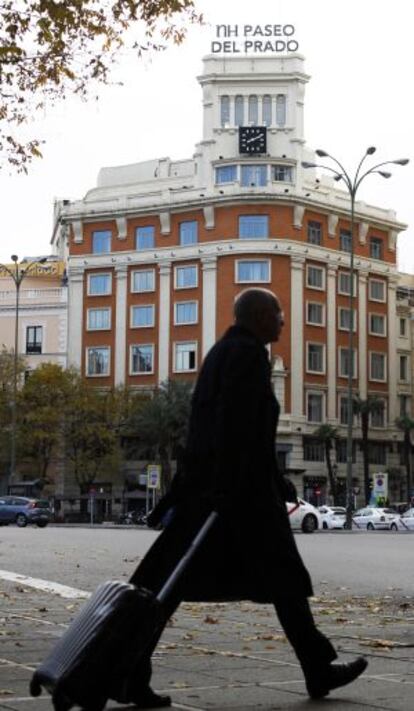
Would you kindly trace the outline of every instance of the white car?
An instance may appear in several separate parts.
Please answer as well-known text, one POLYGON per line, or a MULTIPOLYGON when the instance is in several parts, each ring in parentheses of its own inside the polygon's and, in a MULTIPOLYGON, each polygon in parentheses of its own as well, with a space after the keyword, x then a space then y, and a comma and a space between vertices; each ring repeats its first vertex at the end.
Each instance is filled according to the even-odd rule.
POLYGON ((321 516, 317 508, 302 499, 298 499, 297 503, 287 502, 286 504, 290 522, 292 529, 297 529, 301 530, 305 533, 311 533, 318 529, 322 529, 322 521, 321 516))
POLYGON ((399 525, 400 515, 391 509, 387 508, 367 507, 353 512, 353 521, 357 528, 365 528, 368 530, 381 529, 398 531, 399 525))
POLYGON ((402 514, 400 515, 399 524, 399 530, 414 530, 414 508, 410 508, 402 514))
POLYGON ((344 507, 336 506, 328 506, 324 505, 319 507, 319 511, 321 515, 322 519, 322 529, 343 529, 345 525, 346 521, 346 510, 344 507))

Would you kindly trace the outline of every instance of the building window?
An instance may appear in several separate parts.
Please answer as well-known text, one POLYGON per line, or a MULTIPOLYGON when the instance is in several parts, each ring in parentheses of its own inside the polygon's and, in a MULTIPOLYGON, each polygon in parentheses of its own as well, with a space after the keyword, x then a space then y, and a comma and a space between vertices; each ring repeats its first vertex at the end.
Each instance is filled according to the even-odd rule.
POLYGON ((89 308, 87 311, 87 330, 107 330, 111 328, 111 308, 89 308))
POLYGON ((230 123, 230 98, 227 94, 220 97, 220 122, 222 127, 227 127, 230 123))
POLYGON ((406 337, 407 335, 407 319, 405 318, 400 318, 399 321, 399 333, 400 337, 406 337))
MULTIPOLYGON (((349 348, 339 348, 339 377, 349 377, 349 348)), ((356 351, 354 348, 352 351, 352 378, 356 378, 356 351)))
POLYGON ((383 241, 381 238, 373 237, 370 240, 370 257, 374 259, 379 259, 379 260, 383 259, 383 241))
POLYGON ((155 290, 155 271, 153 268, 148 270, 141 270, 132 272, 132 277, 131 290, 135 293, 150 292, 155 290))
POLYGON ((261 282, 268 283, 270 280, 270 264, 268 260, 246 261, 241 260, 236 262, 236 282, 241 283, 261 282))
POLYGON ((345 230, 341 229, 340 232, 340 248, 342 251, 351 252, 352 248, 352 238, 351 233, 349 230, 345 230))
POLYGON ((410 415, 410 396, 408 395, 403 394, 399 396, 400 406, 400 417, 404 417, 405 416, 410 415))
POLYGON ((198 286, 198 271, 196 265, 189 266, 181 266, 175 268, 175 289, 193 288, 198 286))
POLYGON ((155 323, 155 306, 150 304, 145 305, 133 305, 131 308, 131 328, 139 328, 154 327, 155 323))
POLYGON ((372 314, 372 312, 369 316, 369 330, 371 335, 386 336, 386 316, 379 314, 372 314))
POLYGON ((111 274, 88 274, 88 295, 92 296, 95 295, 107 295, 111 293, 111 274))
POLYGON ((307 287, 320 290, 324 290, 325 286, 325 272, 324 268, 308 265, 307 268, 307 277, 306 281, 307 287))
POLYGON ((271 126, 272 122, 272 99, 270 95, 264 95, 262 102, 262 117, 263 125, 267 126, 271 126))
POLYGON ((317 245, 321 245, 322 241, 322 223, 315 221, 309 221, 307 227, 307 241, 311 244, 317 245))
POLYGON ((307 302, 306 320, 307 324, 323 326, 325 322, 325 305, 321 303, 317 302, 307 302))
POLYGON ((399 380, 405 382, 409 381, 408 380, 408 356, 406 355, 400 355, 399 358, 399 380))
POLYGON ((307 393, 307 421, 315 423, 319 423, 323 422, 323 409, 324 397, 323 393, 307 393))
POLYGON ((239 217, 239 239, 259 239, 268 238, 269 232, 269 220, 267 215, 243 215, 239 217))
POLYGON ((95 254, 109 253, 111 250, 111 238, 112 234, 110 230, 101 230, 97 231, 92 231, 92 252, 95 254))
POLYGON ((175 343, 174 360, 174 368, 175 372, 181 372, 196 371, 197 342, 194 342, 175 343))
POLYGON ((236 95, 235 100, 235 126, 244 126, 244 97, 241 95, 236 95))
POLYGON ((376 442, 370 441, 368 447, 369 445, 369 460, 371 464, 382 465, 386 465, 387 461, 386 454, 386 444, 382 442, 376 442))
POLYGON ((108 376, 110 371, 109 364, 110 366, 110 348, 106 346, 104 347, 95 347, 87 348, 87 376, 108 376))
POLYGON ((131 345, 130 349, 130 369, 131 375, 142 374, 152 374, 154 371, 154 346, 150 344, 131 345))
POLYGON ((339 405, 339 420, 340 424, 345 425, 349 424, 348 423, 348 397, 346 396, 340 396, 339 405))
POLYGON ((234 182, 237 180, 237 165, 226 165, 224 166, 220 166, 216 168, 216 183, 219 184, 234 182))
POLYGON ((26 330, 26 354, 42 354, 42 326, 28 326, 26 330))
MULTIPOLYGON (((351 311, 347 308, 339 307, 338 312, 338 329, 343 330, 349 331, 351 326, 351 311)), ((352 326, 354 333, 356 330, 356 312, 353 308, 352 313, 352 326)))
MULTIPOLYGON (((347 439, 337 439, 335 444, 336 446, 336 459, 338 463, 347 463, 347 439)), ((352 443, 352 463, 356 463, 356 443, 354 440, 352 443)))
POLYGON ((385 382, 386 378, 386 357, 384 353, 376 353, 370 352, 370 380, 385 382))
POLYGON ((286 96, 282 94, 278 94, 276 98, 276 124, 279 126, 284 126, 286 123, 286 96))
POLYGON ((175 303, 175 308, 174 315, 175 325, 182 325, 193 324, 197 323, 198 319, 198 301, 189 301, 187 302, 179 302, 175 303))
POLYGON ((153 249, 155 245, 155 230, 154 226, 145 226, 143 227, 137 227, 135 231, 135 249, 140 250, 153 249))
POLYGON ((319 440, 315 438, 307 437, 303 437, 303 459, 306 461, 314 461, 325 462, 325 448, 324 443, 319 440))
POLYGON ((324 357, 325 355, 324 344, 307 343, 307 372, 316 373, 323 373, 325 369, 324 357))
MULTIPOLYGON (((340 271, 338 274, 338 293, 344 295, 350 295, 351 291, 351 276, 349 272, 340 271)), ((354 273, 353 288, 353 296, 357 295, 356 294, 356 287, 357 285, 356 280, 356 276, 354 273)))
POLYGON ((272 180, 279 182, 292 182, 293 178, 292 177, 292 167, 280 164, 274 164, 271 166, 272 174, 272 180))
POLYGON ((191 245, 197 243, 198 239, 198 225, 197 221, 186 221, 180 223, 179 227, 180 235, 180 246, 186 246, 191 245))
POLYGON ((258 97, 255 95, 250 95, 248 98, 248 123, 251 125, 257 125, 258 121, 258 97))
POLYGON ((385 282, 380 280, 370 279, 369 282, 369 299, 373 301, 385 302, 385 282))
POLYGON ((241 165, 241 183, 242 187, 251 187, 266 186, 267 182, 267 165, 241 165))
POLYGON ((382 428, 385 427, 386 421, 385 414, 386 410, 385 405, 385 401, 381 400, 378 404, 374 411, 372 411, 370 415, 371 427, 378 427, 382 428))

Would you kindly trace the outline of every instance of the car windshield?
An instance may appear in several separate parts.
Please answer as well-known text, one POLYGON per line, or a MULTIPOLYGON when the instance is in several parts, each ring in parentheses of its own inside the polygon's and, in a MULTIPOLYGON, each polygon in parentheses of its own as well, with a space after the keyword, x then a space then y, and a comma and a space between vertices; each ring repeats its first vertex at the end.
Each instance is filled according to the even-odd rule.
POLYGON ((345 515, 346 511, 345 509, 340 507, 335 507, 337 508, 332 508, 332 512, 336 515, 345 515))
POLYGON ((384 508, 383 510, 382 508, 382 512, 388 514, 396 515, 396 512, 392 509, 388 508, 384 508))

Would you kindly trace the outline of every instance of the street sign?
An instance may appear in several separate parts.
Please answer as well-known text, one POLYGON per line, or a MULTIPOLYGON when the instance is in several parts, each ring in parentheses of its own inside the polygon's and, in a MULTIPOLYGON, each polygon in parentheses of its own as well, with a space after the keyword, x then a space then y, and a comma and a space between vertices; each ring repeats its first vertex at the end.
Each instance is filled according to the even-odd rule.
POLYGON ((159 489, 160 487, 161 471, 161 467, 162 466, 158 465, 151 464, 147 466, 147 487, 150 489, 159 489))
POLYGON ((379 499, 384 500, 388 497, 388 473, 384 472, 373 473, 373 482, 372 497, 377 504, 379 499))

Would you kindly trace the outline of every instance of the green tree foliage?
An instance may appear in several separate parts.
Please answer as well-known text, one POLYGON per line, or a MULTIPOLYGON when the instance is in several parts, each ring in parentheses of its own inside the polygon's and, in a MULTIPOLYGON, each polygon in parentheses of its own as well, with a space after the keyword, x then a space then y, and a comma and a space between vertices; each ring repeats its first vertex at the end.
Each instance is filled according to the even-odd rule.
POLYGON ((162 466, 161 483, 162 494, 168 489, 172 478, 172 462, 179 457, 185 443, 189 419, 191 402, 192 384, 181 381, 166 381, 157 388, 152 397, 137 399, 135 407, 132 407, 124 427, 124 433, 129 442, 130 455, 139 458, 145 454, 150 456, 162 466))
MULTIPOLYGON (((10 466, 11 436, 11 412, 13 397, 14 369, 14 352, 3 347, 0 351, 0 478, 6 477, 10 466)), ((17 360, 16 376, 19 384, 22 380, 22 376, 25 369, 25 360, 19 356, 17 360)))
POLYGON ((333 468, 331 458, 331 452, 335 445, 335 441, 338 436, 336 428, 328 424, 322 424, 313 432, 314 436, 324 444, 325 452, 325 459, 327 467, 330 491, 335 505, 337 502, 337 480, 333 468))
POLYGON ((0 165, 8 163, 20 170, 27 171, 27 165, 33 157, 41 155, 39 141, 34 138, 24 143, 19 130, 45 103, 63 99, 72 93, 85 98, 98 84, 109 83, 112 68, 122 52, 132 51, 138 58, 145 50, 161 50, 170 42, 181 43, 185 36, 187 23, 201 21, 201 17, 196 14, 192 0, 0 0, 0 165))
POLYGON ((111 480, 118 473, 120 460, 120 447, 119 424, 120 420, 119 403, 119 395, 117 391, 111 390, 100 391, 96 388, 87 384, 78 374, 72 374, 72 392, 63 417, 63 434, 66 464, 72 471, 79 486, 82 491, 87 491, 90 485, 98 478, 111 480))
POLYGON ((20 443, 19 452, 21 458, 29 459, 33 464, 39 477, 46 480, 49 466, 58 448, 62 443, 62 418, 72 394, 72 371, 65 371, 58 365, 50 363, 44 363, 31 373, 22 390, 20 396, 19 439, 20 443))
POLYGON ((397 427, 403 432, 403 442, 404 460, 406 472, 406 478, 407 500, 408 504, 410 501, 411 492, 412 486, 412 477, 411 473, 412 467, 412 449, 411 434, 414 429, 414 420, 407 415, 404 415, 396 420, 397 427))
POLYGON ((369 424, 371 415, 382 410, 384 406, 382 400, 376 396, 370 396, 366 399, 362 399, 356 395, 353 402, 354 414, 356 414, 360 420, 361 424, 363 461, 364 481, 364 491, 365 503, 368 504, 371 496, 371 492, 369 478, 369 424))

